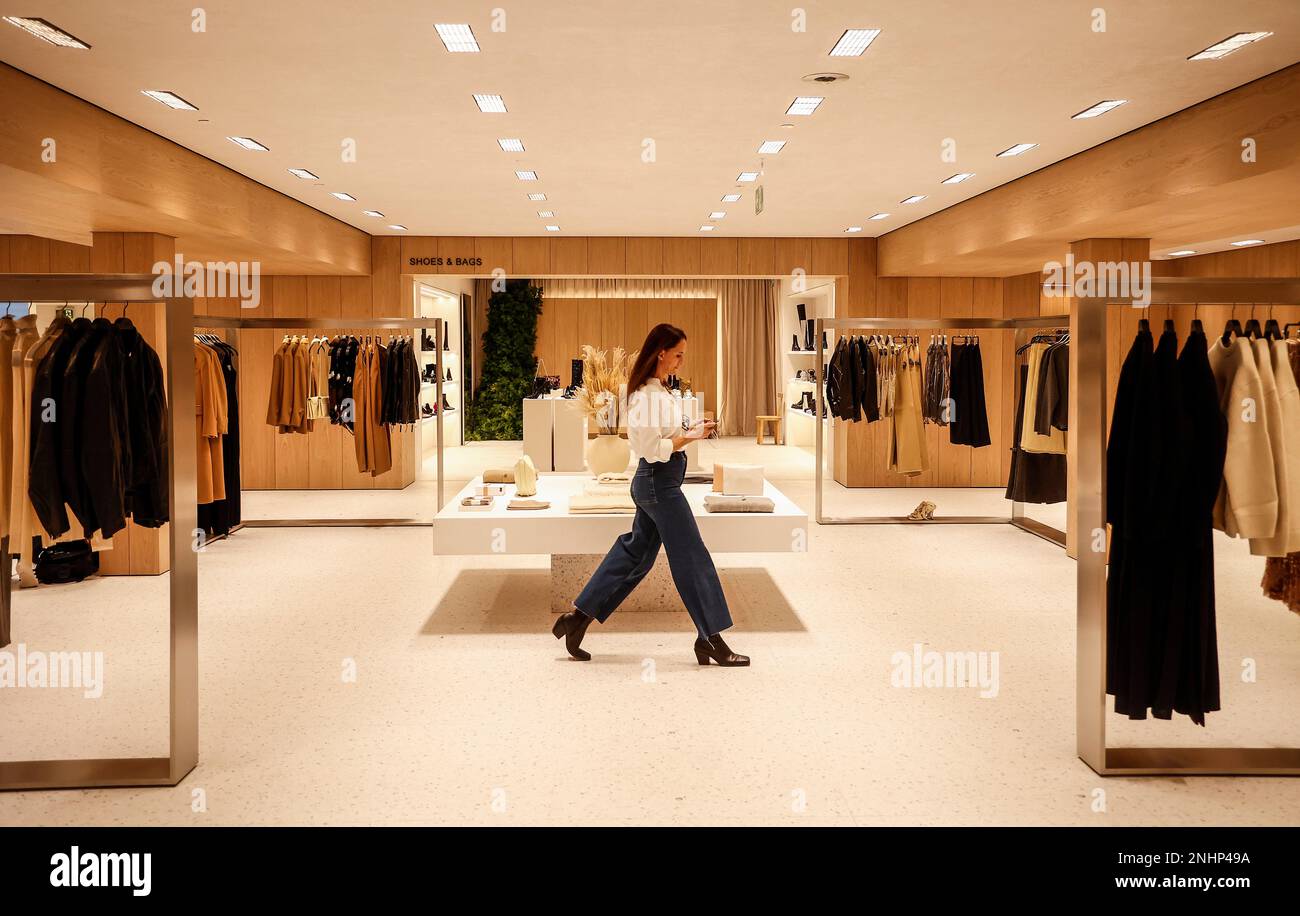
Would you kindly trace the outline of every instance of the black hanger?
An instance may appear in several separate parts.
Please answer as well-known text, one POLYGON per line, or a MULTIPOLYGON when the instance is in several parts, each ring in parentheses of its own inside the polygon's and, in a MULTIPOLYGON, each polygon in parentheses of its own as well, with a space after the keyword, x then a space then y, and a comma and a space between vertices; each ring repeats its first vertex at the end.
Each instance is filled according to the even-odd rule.
POLYGON ((1191 323, 1191 330, 1193 334, 1203 334, 1204 332, 1202 321, 1198 318, 1199 312, 1199 302, 1194 309, 1194 316, 1191 323))
POLYGON ((1239 320, 1235 318, 1235 305, 1232 316, 1226 324, 1221 340, 1222 344, 1226 346, 1230 344, 1230 337, 1234 335, 1239 337, 1243 335, 1243 329, 1239 320))
POLYGON ((1265 324, 1264 329, 1264 335, 1265 339, 1272 341, 1283 339, 1283 334, 1278 321, 1274 318, 1269 318, 1265 324))
POLYGON ((1252 339, 1259 339, 1264 335, 1259 320, 1251 317, 1246 324, 1242 335, 1252 339))
POLYGON ((1139 333, 1145 332, 1150 334, 1150 323, 1148 318, 1141 318, 1139 321, 1139 333))
POLYGON ((1176 333, 1175 322, 1170 318, 1166 318, 1163 323, 1163 331, 1167 333, 1172 332, 1176 333))

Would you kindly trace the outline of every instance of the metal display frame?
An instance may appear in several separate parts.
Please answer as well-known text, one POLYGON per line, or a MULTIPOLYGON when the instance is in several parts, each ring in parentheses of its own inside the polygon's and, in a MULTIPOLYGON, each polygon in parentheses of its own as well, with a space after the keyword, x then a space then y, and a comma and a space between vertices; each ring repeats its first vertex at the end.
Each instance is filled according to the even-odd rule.
MULTIPOLYGON (((433 323, 435 351, 442 352, 443 337, 442 322, 435 318, 402 319, 398 318, 338 318, 304 317, 244 318, 226 316, 194 315, 193 326, 207 328, 262 330, 382 330, 389 329, 412 330, 427 329, 433 323)), ((242 521, 241 527, 252 528, 303 527, 432 527, 432 522, 407 519, 361 519, 316 518, 312 519, 258 519, 242 521)), ((439 408, 435 415, 437 462, 437 503, 433 515, 442 509, 444 498, 444 431, 442 406, 443 400, 443 378, 440 371, 436 376, 435 400, 439 408)))
MULTIPOLYGON (((818 418, 825 415, 823 367, 826 363, 823 331, 894 330, 1010 330, 1015 331, 1015 349, 1019 350, 1028 331, 1062 328, 1068 315, 1002 318, 955 317, 951 318, 869 318, 815 319, 816 362, 815 373, 818 418)), ((815 520, 822 525, 862 525, 885 524, 915 525, 958 524, 1008 524, 1062 547, 1066 546, 1066 532, 1024 515, 1024 502, 1013 501, 1010 516, 950 516, 916 520, 901 516, 827 516, 823 510, 825 424, 818 421, 815 447, 815 520)))
MULTIPOLYGON (((167 405, 170 446, 168 453, 168 483, 170 503, 169 544, 169 748, 167 757, 81 758, 0 762, 0 790, 150 786, 176 786, 198 763, 198 555, 192 548, 190 533, 197 527, 197 489, 195 388, 193 361, 193 300, 184 297, 162 298, 152 291, 153 275, 0 275, 0 300, 37 303, 61 302, 164 303, 167 405)), ((3 587, 7 590, 12 586, 6 573, 3 587)))
MULTIPOLYGON (((1108 313, 1113 307, 1134 308, 1132 297, 1105 296, 1075 297, 1075 316, 1072 344, 1078 352, 1077 377, 1070 387, 1077 400, 1076 464, 1077 486, 1072 521, 1081 545, 1077 562, 1076 735, 1078 757, 1101 776, 1300 775, 1300 748, 1270 747, 1111 747, 1106 740, 1107 696, 1105 686, 1107 598, 1107 551, 1091 548, 1108 540, 1096 536, 1107 531, 1105 513, 1105 468, 1108 414, 1108 313)), ((1300 278, 1156 278, 1151 281, 1150 305, 1173 306, 1255 304, 1300 305, 1300 278)), ((1063 294, 1049 285, 1045 290, 1063 294)))

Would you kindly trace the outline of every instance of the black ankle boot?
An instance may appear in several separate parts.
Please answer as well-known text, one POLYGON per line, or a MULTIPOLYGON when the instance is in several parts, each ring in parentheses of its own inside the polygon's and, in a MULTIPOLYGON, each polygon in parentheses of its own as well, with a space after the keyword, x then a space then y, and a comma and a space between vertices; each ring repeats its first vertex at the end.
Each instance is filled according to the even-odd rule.
POLYGON ((694 648, 698 664, 702 666, 707 666, 710 658, 722 667, 750 666, 750 661, 749 657, 733 653, 723 640, 720 634, 711 636, 707 641, 697 637, 694 648))
POLYGON ((592 655, 579 647, 592 618, 576 610, 559 616, 552 629, 553 635, 558 639, 564 637, 567 651, 575 659, 582 661, 590 660, 592 655))

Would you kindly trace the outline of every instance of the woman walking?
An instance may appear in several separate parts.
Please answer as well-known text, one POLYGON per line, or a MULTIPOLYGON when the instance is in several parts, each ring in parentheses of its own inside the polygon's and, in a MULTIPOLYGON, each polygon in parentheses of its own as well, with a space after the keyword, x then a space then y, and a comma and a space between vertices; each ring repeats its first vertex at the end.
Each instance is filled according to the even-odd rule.
POLYGON ((619 537, 574 603, 574 610, 559 617, 552 630, 555 638, 564 638, 570 656, 583 662, 592 656, 579 646, 592 619, 604 622, 653 567, 661 545, 665 548, 673 580, 698 632, 694 650, 699 665, 708 665, 710 659, 725 667, 749 665, 749 657, 733 654, 719 634, 733 625, 716 569, 700 535, 692 510, 681 490, 687 462, 684 449, 689 442, 709 437, 717 423, 705 419, 685 428, 682 424, 680 402, 669 393, 665 383, 681 364, 686 350, 686 333, 667 323, 655 326, 649 333, 629 375, 627 421, 629 445, 638 461, 630 492, 637 507, 631 531, 619 537))

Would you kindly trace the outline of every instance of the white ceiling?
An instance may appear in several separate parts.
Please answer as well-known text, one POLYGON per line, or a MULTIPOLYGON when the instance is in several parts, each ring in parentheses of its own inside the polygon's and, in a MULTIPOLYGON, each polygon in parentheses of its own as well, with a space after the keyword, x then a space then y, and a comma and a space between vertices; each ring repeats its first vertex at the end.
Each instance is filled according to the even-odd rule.
POLYGON ((370 233, 391 234, 388 223, 402 223, 415 235, 531 235, 556 222, 564 235, 693 235, 714 209, 727 211, 714 236, 839 236, 850 224, 876 236, 1299 60, 1300 4, 1293 0, 1149 0, 1107 4, 1106 31, 1093 31, 1094 0, 917 0, 887 4, 806 0, 806 32, 792 30, 792 2, 769 0, 601 0, 513 3, 208 0, 205 33, 191 31, 192 4, 152 0, 112 3, 31 0, 12 13, 43 17, 94 46, 89 52, 57 48, 0 23, 0 59, 370 233), (758 144, 765 139, 789 140, 784 152, 765 161, 766 212, 754 215, 751 184, 737 204, 720 204, 740 171, 759 168, 758 144), (1261 30, 1277 34, 1220 61, 1188 62, 1185 57, 1235 32, 1261 30), (483 50, 480 54, 449 54, 434 32, 434 22, 469 22, 483 50), (883 28, 883 33, 860 58, 831 58, 827 53, 846 28, 883 28), (170 89, 200 107, 200 112, 172 111, 140 94, 143 89, 170 89), (783 111, 798 94, 825 95, 826 101, 812 117, 788 117, 783 111), (1109 97, 1132 101, 1099 119, 1071 121, 1069 115, 1109 97), (474 92, 500 93, 510 113, 482 115, 471 98, 474 92), (850 81, 822 87, 801 81, 802 75, 829 70, 849 74, 850 81), (271 148, 268 153, 245 152, 224 138, 250 135, 271 148), (993 154, 1022 140, 1041 146, 1018 158, 996 159, 993 154), (287 174, 287 167, 307 167, 323 179, 319 186, 287 174), (526 153, 503 153, 498 137, 522 138, 526 153), (341 162, 343 138, 356 139, 357 162, 341 162), (977 177, 953 187, 939 182, 958 170, 977 177), (957 162, 941 159, 944 138, 956 140, 957 162), (493 31, 492 9, 506 9, 505 31, 493 31), (517 181, 515 168, 535 169, 540 182, 517 181), (654 140, 655 162, 641 160, 646 138, 654 140), (529 190, 548 194, 544 205, 526 200, 529 190), (910 194, 930 195, 921 204, 899 205, 910 194), (330 191, 349 192, 357 203, 335 201, 330 191), (383 221, 364 217, 362 209, 381 209, 383 221), (878 210, 894 214, 888 221, 867 221, 878 210), (555 220, 537 218, 539 208, 555 210, 555 220))

